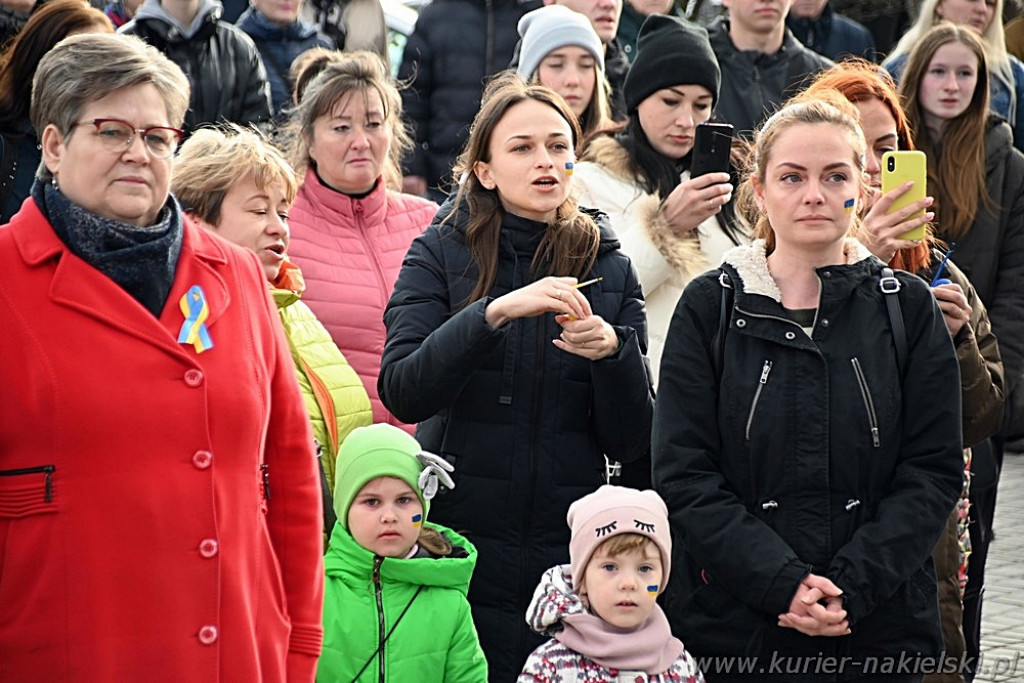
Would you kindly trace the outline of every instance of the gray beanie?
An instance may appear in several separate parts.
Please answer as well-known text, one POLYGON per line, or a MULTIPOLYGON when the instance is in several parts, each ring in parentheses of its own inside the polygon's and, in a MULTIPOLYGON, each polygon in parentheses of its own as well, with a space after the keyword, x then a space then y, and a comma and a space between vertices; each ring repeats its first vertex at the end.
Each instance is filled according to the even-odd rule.
POLYGON ((649 96, 659 90, 680 85, 703 85, 711 92, 714 104, 718 99, 721 80, 721 72, 716 56, 711 47, 706 29, 682 19, 665 15, 650 15, 644 22, 639 32, 635 57, 624 82, 623 91, 627 111, 631 113, 649 96))
POLYGON ((578 46, 588 51, 595 59, 600 70, 604 72, 604 46, 586 16, 560 5, 548 5, 524 14, 519 21, 518 30, 521 40, 521 44, 517 74, 525 80, 529 80, 538 68, 542 60, 552 51, 568 46, 578 46))

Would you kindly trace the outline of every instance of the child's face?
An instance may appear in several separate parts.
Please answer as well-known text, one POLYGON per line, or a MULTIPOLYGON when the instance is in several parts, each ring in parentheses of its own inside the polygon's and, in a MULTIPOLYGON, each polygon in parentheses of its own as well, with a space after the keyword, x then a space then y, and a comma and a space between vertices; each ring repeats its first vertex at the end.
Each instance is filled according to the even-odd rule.
POLYGON ((355 498, 348 512, 348 528, 355 541, 364 548, 382 557, 405 557, 418 539, 423 517, 423 508, 415 492, 405 481, 391 477, 378 477, 365 484, 355 498))
POLYGON ((653 609, 662 579, 662 565, 660 553, 655 545, 649 544, 642 550, 632 550, 613 557, 600 549, 591 557, 585 571, 584 586, 591 611, 608 623, 619 628, 628 629, 638 627, 646 621, 653 609))

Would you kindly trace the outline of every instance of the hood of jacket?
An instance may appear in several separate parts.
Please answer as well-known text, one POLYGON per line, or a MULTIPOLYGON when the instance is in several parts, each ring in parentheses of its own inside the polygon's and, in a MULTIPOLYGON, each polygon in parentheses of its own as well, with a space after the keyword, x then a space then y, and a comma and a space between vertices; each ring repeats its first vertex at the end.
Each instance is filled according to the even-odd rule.
POLYGON ((283 26, 273 23, 263 14, 253 7, 249 7, 237 20, 236 25, 256 40, 267 42, 301 41, 315 36, 318 31, 317 26, 304 21, 300 18, 290 24, 283 26))
POLYGON ((1012 153, 1013 145, 1013 132, 1008 123, 1001 117, 995 114, 990 114, 986 122, 985 151, 986 175, 992 174, 993 170, 1006 163, 1007 157, 1012 153))
POLYGON ((438 531, 448 538, 453 547, 453 554, 446 557, 418 556, 409 559, 397 558, 381 558, 357 544, 349 532, 339 524, 335 525, 324 561, 327 576, 339 578, 350 586, 366 586, 372 579, 375 562, 380 559, 380 578, 383 583, 400 583, 456 589, 464 595, 468 593, 470 580, 477 560, 477 550, 466 538, 454 531, 438 524, 426 522, 425 525, 438 531))
MULTIPOLYGON (((726 252, 723 258, 723 264, 728 265, 739 277, 743 285, 742 292, 748 295, 758 295, 766 297, 781 304, 782 296, 777 284, 770 274, 767 263, 765 239, 756 239, 749 245, 737 246, 726 252)), ((881 263, 870 251, 854 238, 848 237, 844 242, 845 265, 851 266, 869 259, 881 263)))
POLYGON ((215 24, 220 18, 224 9, 218 0, 200 0, 200 5, 197 13, 189 26, 185 26, 167 12, 158 0, 145 0, 136 13, 133 21, 156 20, 148 22, 156 32, 169 42, 177 40, 189 40, 198 34, 204 26, 215 24))
MULTIPOLYGON (((506 213, 503 223, 503 230, 508 236, 517 253, 532 256, 542 236, 543 223, 506 213)), ((456 193, 452 192, 440 207, 433 221, 436 225, 445 221, 464 236, 469 217, 469 208, 465 201, 456 206, 456 193)), ((620 249, 621 244, 611 225, 607 215, 596 209, 579 207, 580 212, 587 214, 594 220, 599 230, 600 240, 598 251, 598 256, 620 249)))

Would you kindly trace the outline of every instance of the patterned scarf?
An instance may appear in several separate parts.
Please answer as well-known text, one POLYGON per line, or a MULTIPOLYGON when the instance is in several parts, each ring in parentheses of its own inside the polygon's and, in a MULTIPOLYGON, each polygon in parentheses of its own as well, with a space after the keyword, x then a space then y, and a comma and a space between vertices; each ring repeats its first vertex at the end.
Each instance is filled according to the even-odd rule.
POLYGON ((160 316, 171 289, 182 244, 183 228, 182 215, 176 200, 170 195, 153 226, 142 227, 99 216, 70 201, 52 184, 43 184, 37 179, 32 188, 32 197, 59 237, 72 252, 111 279, 137 300, 156 317, 160 316))

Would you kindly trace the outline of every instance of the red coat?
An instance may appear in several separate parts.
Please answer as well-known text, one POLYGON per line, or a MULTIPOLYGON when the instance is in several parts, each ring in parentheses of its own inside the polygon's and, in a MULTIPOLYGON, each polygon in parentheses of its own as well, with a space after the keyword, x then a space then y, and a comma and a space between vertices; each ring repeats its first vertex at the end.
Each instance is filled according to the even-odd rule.
POLYGON ((291 358, 261 271, 254 256, 186 222, 182 248, 171 292, 159 321, 110 279, 69 252, 31 200, 0 232, 0 385, 4 393, 0 417, 0 679, 7 681, 312 681, 321 641, 322 580, 320 494, 310 432, 291 358), (175 341, 184 318, 177 302, 194 283, 202 286, 210 305, 208 328, 215 347, 201 354, 175 341), (260 465, 267 463, 271 498, 264 500, 260 465))
POLYGON ((364 199, 355 199, 322 185, 313 170, 309 170, 290 213, 291 239, 289 249, 290 258, 301 268, 306 285, 303 300, 329 332, 336 344, 362 379, 371 401, 374 423, 386 422, 403 427, 412 434, 413 427, 404 425, 388 412, 379 399, 377 383, 386 335, 383 315, 408 248, 431 222, 438 207, 433 202, 417 197, 386 190, 383 179, 364 199))

